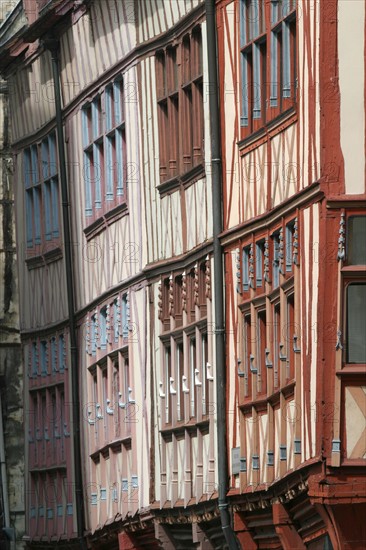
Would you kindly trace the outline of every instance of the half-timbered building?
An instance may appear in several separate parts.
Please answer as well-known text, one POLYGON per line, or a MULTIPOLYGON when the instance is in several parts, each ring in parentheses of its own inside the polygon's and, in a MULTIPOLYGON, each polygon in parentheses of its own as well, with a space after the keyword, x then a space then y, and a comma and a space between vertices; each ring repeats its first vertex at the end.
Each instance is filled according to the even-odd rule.
POLYGON ((222 240, 225 250, 227 387, 228 437, 231 482, 230 499, 235 532, 243 548, 312 548, 361 548, 366 538, 360 518, 365 512, 365 326, 365 138, 365 4, 361 2, 324 2, 277 0, 221 1, 217 5, 222 137, 224 224, 222 240))
POLYGON ((16 213, 18 238, 22 345, 24 357, 26 426, 26 540, 30 547, 52 546, 106 548, 218 547, 225 543, 219 520, 215 431, 215 332, 213 320, 211 159, 208 90, 207 35, 204 4, 201 0, 142 2, 123 0, 97 2, 58 0, 47 2, 18 2, 1 31, 1 65, 11 91, 13 151, 15 160, 16 213))
POLYGON ((26 543, 33 548, 237 548, 293 548, 326 549, 361 548, 365 541, 361 518, 365 511, 364 444, 365 410, 364 354, 365 182, 365 96, 363 54, 365 46, 365 4, 359 1, 215 0, 24 0, 17 3, 0 29, 0 68, 8 82, 15 175, 15 205, 25 389, 26 481, 26 543))

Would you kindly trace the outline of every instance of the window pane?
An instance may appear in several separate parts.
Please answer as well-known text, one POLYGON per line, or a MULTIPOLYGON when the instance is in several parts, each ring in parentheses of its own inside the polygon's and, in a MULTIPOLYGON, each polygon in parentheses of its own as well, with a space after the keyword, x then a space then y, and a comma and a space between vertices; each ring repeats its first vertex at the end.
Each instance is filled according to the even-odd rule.
POLYGON ((358 216, 349 218, 348 225, 348 263, 355 265, 366 265, 366 216, 358 216))
POLYGON ((366 284, 350 284, 347 289, 347 363, 366 363, 366 284))

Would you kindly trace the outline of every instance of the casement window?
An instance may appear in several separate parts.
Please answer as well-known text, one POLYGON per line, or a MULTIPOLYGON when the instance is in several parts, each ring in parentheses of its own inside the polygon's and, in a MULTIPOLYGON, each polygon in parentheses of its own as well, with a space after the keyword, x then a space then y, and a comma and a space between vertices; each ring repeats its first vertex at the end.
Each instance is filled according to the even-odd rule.
POLYGON ((156 69, 159 139, 160 178, 161 182, 177 177, 189 171, 203 162, 203 106, 202 61, 202 47, 200 27, 195 27, 192 32, 184 36, 180 45, 170 46, 156 53, 156 69))
POLYGON ((366 225, 366 215, 352 215, 347 218, 346 259, 347 267, 343 271, 344 283, 344 323, 345 327, 344 332, 344 360, 346 364, 366 364, 366 348, 365 344, 366 324, 366 225))
POLYGON ((274 304, 273 313, 273 366, 274 388, 276 388, 279 386, 280 358, 281 330, 281 318, 280 303, 274 304))
POLYGON ((294 378, 294 363, 295 359, 294 344, 294 337, 296 334, 295 323, 295 319, 294 294, 287 295, 287 325, 286 329, 287 351, 286 376, 286 380, 290 380, 294 378))
POLYGON ((366 279, 362 281, 352 282, 348 283, 345 290, 346 310, 346 355, 345 359, 347 364, 366 364, 366 348, 365 344, 366 324, 366 279))
POLYGON ((196 364, 197 366, 196 359, 196 339, 191 336, 189 346, 189 374, 190 396, 190 416, 191 418, 196 416, 197 410, 196 411, 197 403, 196 376, 196 364))
POLYGON ((182 325, 183 321, 182 298, 182 276, 180 275, 175 278, 174 293, 174 310, 175 326, 178 327, 182 325))
POLYGON ((102 93, 95 96, 92 101, 85 103, 81 110, 83 137, 84 160, 85 200, 85 215, 89 224, 126 200, 127 193, 126 170, 126 137, 125 130, 123 84, 122 79, 118 78, 106 87, 102 93))
POLYGON ((41 376, 47 376, 48 372, 48 345, 47 341, 41 341, 40 346, 41 351, 40 355, 41 371, 41 376))
POLYGON ((347 265, 366 265, 366 216, 357 215, 355 216, 350 216, 347 221, 347 265))
POLYGON ((275 108, 274 112, 282 112, 292 105, 295 97, 296 61, 296 27, 295 0, 271 0, 271 65, 271 76, 270 107, 275 108))
POLYGON ((202 416, 209 414, 210 410, 210 384, 208 376, 207 364, 208 360, 208 345, 207 334, 203 333, 201 336, 201 343, 202 357, 201 362, 202 384, 202 416))
POLYGON ((109 345, 118 343, 120 336, 125 344, 128 339, 129 331, 132 327, 129 322, 129 309, 128 292, 121 294, 110 303, 105 305, 91 315, 90 320, 87 324, 86 331, 87 341, 86 352, 91 355, 96 355, 97 348, 103 351, 109 349, 109 345))
POLYGON ((29 376, 34 379, 38 375, 45 377, 59 373, 63 373, 67 365, 65 337, 62 333, 57 336, 53 336, 43 340, 32 342, 29 359, 29 376))
POLYGON ((189 317, 189 322, 194 322, 196 317, 195 290, 195 274, 194 269, 189 271, 187 278, 187 290, 188 294, 187 298, 187 309, 189 317))
POLYGON ((250 134, 264 124, 266 115, 266 72, 267 38, 265 24, 265 0, 240 0, 240 43, 242 87, 242 106, 241 125, 247 129, 250 134))
POLYGON ((59 237, 59 194, 58 173, 55 132, 53 132, 40 143, 25 149, 23 153, 23 163, 25 190, 26 234, 27 248, 36 251, 38 246, 57 246, 59 237))
POLYGON ((279 232, 275 232, 272 236, 273 255, 272 266, 272 287, 275 288, 279 286, 280 264, 280 236, 279 232))
POLYGON ((161 281, 159 306, 162 336, 161 349, 161 377, 159 383, 159 393, 162 409, 166 407, 163 413, 163 428, 170 428, 166 424, 173 425, 180 422, 209 414, 209 388, 213 376, 207 372, 208 353, 207 318, 207 300, 206 291, 209 274, 206 269, 206 261, 196 262, 194 268, 189 268, 182 273, 177 274, 173 273, 161 281), (175 319, 175 324, 170 325, 170 317, 175 319))
POLYGON ((207 315, 206 288, 206 264, 205 262, 199 265, 199 280, 198 299, 198 303, 200 308, 201 318, 207 315))
POLYGON ((100 310, 99 318, 100 342, 99 342, 101 350, 105 350, 107 346, 107 309, 108 308, 104 307, 100 310))
POLYGON ((266 310, 264 309, 259 311, 258 310, 257 319, 257 355, 256 359, 257 379, 257 389, 258 393, 262 393, 266 392, 267 382, 267 375, 265 363, 266 361, 265 348, 266 350, 266 310))
POLYGON ((243 340, 244 376, 244 396, 249 398, 252 394, 252 374, 251 370, 252 360, 252 347, 251 324, 251 318, 250 314, 246 313, 243 320, 243 340))
POLYGON ((250 250, 250 246, 245 246, 247 247, 243 248, 242 255, 242 283, 243 291, 248 291, 250 285, 249 268, 250 250))
POLYGON ((256 243, 256 286, 257 288, 261 288, 263 284, 263 277, 264 255, 264 240, 262 240, 256 243))
POLYGON ((177 420, 182 422, 185 418, 185 406, 184 377, 184 364, 183 343, 179 342, 176 346, 176 380, 177 402, 177 420))
POLYGON ((165 424, 171 424, 172 420, 172 387, 171 380, 172 376, 171 359, 171 350, 170 346, 164 346, 164 363, 165 385, 165 424))
POLYGON ((58 456, 57 452, 56 441, 61 440, 62 450, 64 445, 63 440, 68 435, 65 431, 65 402, 63 385, 58 385, 40 389, 33 389, 30 393, 30 400, 32 404, 32 418, 30 424, 30 443, 35 444, 34 460, 40 463, 45 460, 45 450, 44 445, 52 441, 53 462, 55 463, 63 461, 63 455, 58 456))
POLYGON ((240 0, 240 47, 241 69, 241 125, 243 129, 243 137, 255 131, 264 125, 271 119, 287 109, 293 104, 295 99, 296 63, 296 0, 240 0), (267 71, 267 58, 271 65, 267 71), (270 21, 270 25, 266 26, 266 21, 270 21))
POLYGON ((165 278, 162 285, 162 319, 164 330, 169 330, 170 328, 170 283, 169 278, 165 278))
POLYGON ((286 273, 292 272, 293 266, 293 246, 295 227, 295 223, 296 222, 292 221, 286 225, 286 273))

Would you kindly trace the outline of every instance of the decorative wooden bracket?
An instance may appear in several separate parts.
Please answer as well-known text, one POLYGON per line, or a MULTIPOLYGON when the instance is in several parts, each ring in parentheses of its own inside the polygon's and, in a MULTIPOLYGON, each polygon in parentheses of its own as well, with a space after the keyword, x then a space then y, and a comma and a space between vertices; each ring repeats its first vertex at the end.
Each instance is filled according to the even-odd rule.
POLYGON ((182 389, 183 393, 189 393, 190 390, 189 389, 187 385, 187 377, 184 375, 182 375, 182 389))
POLYGON ((283 347, 284 349, 284 344, 280 343, 279 346, 280 351, 279 352, 279 358, 281 361, 285 361, 287 360, 287 356, 282 353, 283 347))
POLYGON ((269 359, 270 350, 266 348, 265 351, 265 364, 267 368, 273 368, 273 364, 269 359))
POLYGON ((294 335, 293 338, 293 351, 296 353, 300 353, 301 351, 301 349, 297 347, 298 336, 294 335))
POLYGON ((343 346, 341 341, 342 335, 342 333, 340 329, 338 329, 337 334, 337 340, 335 348, 337 350, 343 350, 343 346))
POLYGON ((106 403, 107 405, 106 410, 107 414, 112 415, 114 414, 114 409, 110 407, 110 403, 111 403, 110 399, 106 399, 106 403))
POLYGON ((199 370, 197 369, 195 369, 195 386, 202 386, 202 382, 201 382, 198 377, 199 373, 199 370))
POLYGON ((171 376, 170 378, 170 385, 169 390, 170 394, 175 395, 177 392, 173 386, 174 382, 174 380, 171 376))
POLYGON ((159 397, 161 398, 165 398, 165 393, 163 391, 163 383, 161 380, 159 383, 159 397))
POLYGON ((258 371, 257 368, 254 364, 254 359, 255 359, 254 355, 250 354, 250 371, 255 374, 257 374, 258 371))
POLYGON ((207 380, 213 381, 214 379, 213 375, 212 374, 213 371, 212 366, 208 361, 206 364, 207 380))

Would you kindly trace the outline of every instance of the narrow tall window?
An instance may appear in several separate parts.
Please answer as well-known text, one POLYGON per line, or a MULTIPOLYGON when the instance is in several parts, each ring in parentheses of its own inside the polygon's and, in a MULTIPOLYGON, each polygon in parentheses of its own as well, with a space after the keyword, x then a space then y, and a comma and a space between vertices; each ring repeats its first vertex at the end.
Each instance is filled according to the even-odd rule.
POLYGON ((252 348, 251 325, 251 318, 250 314, 244 314, 243 333, 243 341, 244 347, 243 351, 244 363, 244 393, 245 397, 249 397, 252 393, 252 387, 251 381, 252 377, 251 372, 251 360, 252 348))
POLYGON ((257 389, 258 393, 262 393, 266 391, 267 383, 267 374, 265 365, 266 333, 266 313, 265 309, 258 312, 257 325, 257 365, 257 373, 258 371, 257 382, 258 380, 257 389))
POLYGON ((289 381, 294 378, 294 360, 295 362, 294 344, 293 340, 296 330, 295 331, 294 304, 294 296, 292 293, 287 299, 287 335, 287 362, 286 377, 289 381))
POLYGON ((196 371, 196 342, 195 338, 191 337, 190 342, 190 400, 190 417, 194 417, 196 414, 196 386, 195 382, 196 376, 195 369, 196 371))
POLYGON ((275 232, 272 237, 273 251, 273 258, 272 267, 273 265, 272 274, 272 282, 273 288, 277 287, 279 285, 280 263, 280 249, 279 232, 275 232))
POLYGON ((250 247, 248 246, 244 248, 243 247, 242 262, 242 281, 243 291, 248 291, 249 289, 250 278, 249 277, 249 263, 250 247))
POLYGON ((165 423, 170 424, 172 420, 172 408, 171 389, 170 380, 172 372, 171 369, 171 350, 170 346, 166 346, 164 350, 165 357, 164 358, 165 383, 165 423))
POLYGON ((292 271, 293 259, 293 249, 294 227, 294 223, 293 221, 286 225, 286 272, 290 272, 292 271))
POLYGON ((256 287, 258 288, 262 287, 263 283, 263 269, 264 247, 264 240, 261 241, 256 243, 256 287))
POLYGON ((366 282, 358 283, 359 282, 349 284, 346 289, 346 298, 347 306, 346 313, 347 319, 346 321, 347 325, 346 362, 356 364, 366 364, 366 347, 365 343, 366 325, 366 282))
POLYGON ((183 347, 183 343, 178 343, 176 348, 177 356, 176 360, 177 362, 176 388, 177 394, 177 415, 178 421, 183 421, 185 418, 185 414, 184 399, 185 395, 183 391, 183 383, 182 378, 184 375, 184 364, 183 347))
POLYGON ((281 327, 280 308, 280 304, 276 304, 274 307, 274 318, 273 331, 274 335, 273 342, 273 363, 274 383, 274 387, 277 388, 279 384, 279 355, 281 339, 281 327))
POLYGON ((353 216, 348 218, 347 245, 347 260, 349 265, 366 265, 366 216, 353 216))

